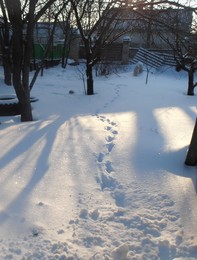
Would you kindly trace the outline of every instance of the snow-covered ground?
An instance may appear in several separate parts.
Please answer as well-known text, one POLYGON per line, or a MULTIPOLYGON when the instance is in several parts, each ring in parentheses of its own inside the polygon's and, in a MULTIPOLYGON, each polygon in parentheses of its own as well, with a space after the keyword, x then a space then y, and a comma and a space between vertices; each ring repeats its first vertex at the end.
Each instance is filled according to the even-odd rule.
MULTIPOLYGON (((34 122, 20 123, 19 117, 0 117, 0 138, 1 142, 0 157, 0 259, 66 259, 70 260, 85 259, 97 260, 156 259, 166 260, 175 259, 197 259, 197 198, 195 189, 197 177, 196 167, 185 166, 184 162, 197 114, 197 96, 186 96, 187 80, 186 74, 164 69, 150 74, 148 84, 145 84, 146 72, 134 78, 132 66, 125 71, 108 76, 95 78, 95 95, 91 96, 84 95, 83 82, 80 78, 80 69, 69 65, 65 71, 60 67, 44 70, 44 77, 39 77, 32 91, 32 96, 39 98, 38 102, 32 103, 34 122), (71 89, 75 94, 69 94, 71 89)), ((3 85, 3 78, 1 73, 0 93, 12 93, 12 89, 3 85)))

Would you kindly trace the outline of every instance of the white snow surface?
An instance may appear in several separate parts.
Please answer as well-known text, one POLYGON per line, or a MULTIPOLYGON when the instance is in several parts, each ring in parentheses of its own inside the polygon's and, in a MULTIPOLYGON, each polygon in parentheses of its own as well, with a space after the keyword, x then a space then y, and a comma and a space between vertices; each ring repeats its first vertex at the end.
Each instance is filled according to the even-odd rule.
MULTIPOLYGON (((132 66, 106 77, 95 77, 95 94, 91 96, 85 95, 80 71, 77 67, 69 66, 65 70, 59 66, 44 71, 44 77, 39 76, 31 94, 40 100, 32 103, 34 122, 20 123, 20 116, 0 117, 0 138, 1 142, 0 157, 0 259, 62 259, 74 260, 83 259, 97 260, 180 259, 197 259, 197 205, 196 186, 197 174, 196 167, 188 167, 184 163, 197 114, 197 96, 186 96, 187 76, 184 72, 179 73, 167 68, 151 73, 147 84, 145 84, 146 72, 134 78, 132 66)), ((3 85, 3 72, 1 72, 0 94, 9 94, 14 93, 12 88, 3 85)))

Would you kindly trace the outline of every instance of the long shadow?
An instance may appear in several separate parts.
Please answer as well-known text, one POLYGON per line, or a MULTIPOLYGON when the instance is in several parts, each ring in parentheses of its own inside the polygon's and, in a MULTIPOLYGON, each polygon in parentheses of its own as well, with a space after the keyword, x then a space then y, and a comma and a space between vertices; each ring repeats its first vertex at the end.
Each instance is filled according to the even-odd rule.
POLYGON ((158 172, 158 178, 164 179, 163 173, 167 172, 175 175, 191 179, 195 190, 197 193, 197 189, 196 176, 197 172, 195 167, 193 168, 185 166, 184 163, 187 152, 187 146, 182 148, 174 149, 172 148, 165 150, 166 142, 165 137, 160 131, 156 121, 151 113, 145 112, 143 116, 138 114, 138 124, 141 125, 140 121, 141 122, 145 122, 146 119, 149 118, 146 130, 138 131, 138 135, 136 143, 136 148, 134 149, 135 157, 134 162, 135 166, 139 171, 139 177, 140 175, 144 178, 152 178, 151 173, 158 172), (149 173, 149 176, 146 174, 149 173))
MULTIPOLYGON (((176 102, 174 102, 164 100, 161 104, 156 101, 151 103, 152 97, 147 98, 147 104, 141 103, 140 97, 134 96, 139 99, 138 104, 136 108, 132 103, 132 95, 131 100, 130 111, 134 111, 137 116, 137 126, 138 132, 136 138, 136 145, 134 149, 135 156, 132 159, 132 165, 141 172, 141 176, 149 178, 146 174, 147 172, 164 170, 169 171, 173 174, 182 176, 191 178, 195 186, 196 180, 193 173, 189 174, 186 170, 185 173, 180 173, 176 167, 176 164, 182 164, 180 160, 186 149, 185 148, 178 151, 160 154, 161 150, 165 144, 165 138, 159 130, 159 126, 153 113, 154 109, 177 106, 176 102), (142 111, 141 106, 143 106, 143 114, 142 111)), ((28 153, 26 152, 36 143, 43 138, 45 140, 45 144, 40 155, 37 160, 35 167, 36 169, 25 187, 21 191, 6 207, 5 212, 9 212, 11 210, 22 212, 32 191, 44 177, 49 167, 48 161, 54 142, 58 130, 65 121, 65 117, 60 117, 39 130, 39 125, 36 123, 32 125, 32 129, 29 135, 26 135, 14 148, 2 157, 0 164, 2 168, 16 159, 17 159, 20 154, 28 153), (38 130, 35 131, 36 127, 38 130)), ((81 171, 81 166, 80 162, 76 160, 75 156, 77 153, 77 147, 78 144, 76 140, 67 150, 70 156, 70 163, 73 174, 81 171)), ((75 121, 69 125, 69 137, 71 140, 75 139, 74 133, 80 133, 80 124, 75 117, 75 121)), ((194 117, 195 113, 186 107, 181 107, 190 117, 194 117)), ((3 213, 0 219, 0 224, 4 223, 7 219, 7 215, 3 213)), ((84 146, 85 153, 90 152, 90 148, 87 143, 84 146)), ((74 180, 79 182, 81 184, 85 182, 80 181, 80 174, 78 174, 74 180)), ((18 167, 18 171, 23 168, 23 163, 21 160, 21 163, 18 167)), ((82 135, 79 142, 85 142, 82 135)), ((122 105, 123 111, 127 111, 130 109, 123 109, 126 107, 122 105)), ((81 185, 79 185, 81 190, 85 188, 81 185)), ((119 100, 117 98, 114 103, 114 104, 119 100)), ((118 108, 116 112, 121 112, 118 108)), ((111 112, 109 108, 107 112, 111 112)), ((90 135, 90 131, 86 133, 90 135)), ((119 92, 117 96, 119 97, 119 92)))
MULTIPOLYGON (((4 210, 5 213, 11 211, 17 213, 22 212, 28 200, 29 196, 47 172, 49 166, 48 163, 48 158, 52 150, 53 144, 58 130, 60 126, 64 123, 63 118, 59 118, 39 130, 40 124, 35 123, 35 124, 31 132, 11 149, 11 151, 4 155, 1 161, 1 167, 3 168, 14 160, 23 153, 27 153, 30 148, 36 143, 40 140, 44 138, 45 144, 41 151, 39 151, 39 147, 37 148, 40 155, 36 162, 35 168, 35 172, 32 172, 31 177, 26 185, 19 193, 7 206, 4 210), (35 131, 36 127, 39 129, 35 131)), ((8 219, 8 215, 4 213, 0 215, 0 225, 8 219)), ((23 168, 23 163, 26 163, 22 161, 16 170, 16 173, 21 171, 19 170, 23 168)))
MULTIPOLYGON (((151 175, 152 172, 167 171, 175 175, 183 176, 191 179, 196 190, 196 175, 195 170, 185 167, 184 163, 186 154, 187 147, 173 150, 173 146, 169 149, 165 149, 166 145, 170 145, 166 139, 165 133, 165 129, 161 129, 164 125, 160 122, 159 117, 155 115, 155 111, 161 111, 164 115, 169 113, 169 119, 172 120, 173 116, 171 110, 175 108, 181 110, 189 120, 195 121, 196 117, 195 109, 190 109, 196 107, 196 95, 191 97, 185 94, 185 90, 178 86, 174 89, 169 87, 172 82, 173 78, 170 76, 165 83, 165 87, 163 83, 161 88, 158 84, 157 88, 150 86, 155 83, 153 81, 148 85, 143 84, 139 87, 129 87, 129 84, 135 85, 135 79, 133 79, 134 83, 130 82, 126 83, 120 77, 115 84, 114 88, 119 87, 118 99, 115 100, 114 104, 108 102, 108 107, 102 109, 102 113, 113 113, 130 112, 135 113, 137 121, 137 129, 135 146, 131 151, 131 162, 134 169, 139 170, 138 177, 141 178, 149 178, 152 176, 147 176, 147 172, 151 175), (171 96, 169 99, 169 93, 167 96, 165 91, 169 91, 171 96), (154 99, 154 91, 158 92, 154 99), (145 94, 147 98, 143 98, 145 94), (148 87, 149 92, 146 91, 148 87), (130 101, 128 98, 130 95, 130 101), (119 85, 118 80, 120 81, 119 85)), ((177 123, 177 128, 174 128, 178 133, 181 126, 181 122, 180 119, 177 123)), ((176 115, 174 115, 174 123, 177 120, 176 115)), ((162 173, 157 177, 162 179, 162 173)), ((173 135, 176 136, 176 131, 173 135)), ((137 83, 139 85, 138 80, 137 83)))
POLYGON ((175 151, 171 151, 163 154, 163 159, 166 170, 178 176, 186 178, 190 178, 192 181, 194 188, 197 194, 197 168, 195 167, 191 167, 184 164, 185 159, 187 152, 188 146, 187 146, 175 151), (182 171, 179 171, 179 168, 175 166, 178 165, 181 164, 182 171), (169 163, 166 163, 167 162, 169 163), (180 163, 181 162, 183 163, 180 163))
MULTIPOLYGON (((173 145, 167 143, 164 128, 167 123, 166 121, 164 126, 162 121, 160 121, 160 115, 155 113, 161 110, 161 114, 168 115, 169 110, 169 118, 172 122, 173 116, 171 109, 175 108, 180 110, 188 119, 195 122, 196 114, 190 107, 196 107, 196 96, 190 97, 179 91, 170 93, 173 95, 168 100, 165 96, 165 92, 162 92, 162 89, 158 90, 159 94, 162 97, 158 100, 153 98, 154 94, 150 86, 146 86, 150 88, 150 92, 145 99, 140 97, 140 92, 136 90, 135 97, 135 104, 132 106, 132 96, 131 99, 131 110, 136 114, 138 131, 136 137, 136 143, 133 149, 134 156, 132 156, 132 164, 134 164, 134 168, 139 169, 139 176, 148 178, 152 176, 146 176, 146 172, 150 174, 155 171, 168 171, 173 174, 191 179, 196 191, 196 175, 195 170, 190 169, 184 165, 185 158, 187 150, 187 147, 180 148, 173 150, 173 145), (167 144, 171 149, 165 149, 167 144), (183 100, 183 105, 181 105, 181 100, 183 100)), ((180 117, 177 122, 177 133, 179 133, 179 128, 182 127, 180 117)), ((161 120, 168 120, 168 116, 161 118, 161 120)), ((174 116, 174 123, 178 119, 174 116)), ((143 86, 141 91, 143 96, 143 86)), ((176 132, 174 132, 174 136, 176 136, 176 132)))
MULTIPOLYGON (((58 146, 59 153, 64 161, 64 156, 70 157, 67 163, 68 169, 65 169, 65 174, 71 175, 71 178, 78 188, 74 190, 77 191, 76 197, 87 192, 86 183, 88 182, 84 179, 86 172, 84 168, 92 170, 93 166, 89 167, 90 163, 94 163, 94 161, 90 162, 89 160, 90 157, 94 158, 94 152, 87 141, 87 136, 93 140, 94 133, 93 130, 82 124, 77 116, 73 117, 65 122, 65 118, 62 116, 51 122, 32 122, 32 130, 6 154, 3 157, 0 164, 2 168, 11 163, 12 161, 17 160, 20 155, 23 154, 24 161, 21 161, 17 168, 15 174, 19 173, 23 168, 23 163, 27 162, 29 153, 32 157, 31 151, 29 152, 30 148, 36 144, 38 144, 37 151, 34 152, 39 154, 34 165, 34 172, 32 172, 30 178, 24 188, 22 188, 18 195, 11 201, 0 215, 0 224, 2 224, 8 220, 9 220, 9 212, 19 214, 23 212, 28 202, 29 197, 40 182, 48 172, 50 172, 49 160, 48 160, 51 155, 56 137, 62 125, 66 123, 66 132, 64 136, 61 128, 62 139, 58 146), (43 142, 44 144, 39 149, 39 142, 43 142)), ((6 180, 10 180, 8 176, 1 184, 2 186, 6 184, 6 180)), ((94 174, 91 178, 95 178, 94 174)), ((66 189, 66 182, 65 187, 66 189)))

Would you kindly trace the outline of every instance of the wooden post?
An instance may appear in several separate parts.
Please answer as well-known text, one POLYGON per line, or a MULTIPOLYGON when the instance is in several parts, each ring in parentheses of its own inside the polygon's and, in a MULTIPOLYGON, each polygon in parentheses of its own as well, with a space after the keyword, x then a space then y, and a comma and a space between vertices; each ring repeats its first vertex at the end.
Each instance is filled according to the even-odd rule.
POLYGON ((191 166, 196 166, 197 164, 197 118, 196 121, 193 132, 189 148, 188 152, 186 157, 185 164, 191 166))
POLYGON ((122 64, 128 64, 129 62, 129 53, 130 43, 130 39, 127 35, 126 38, 125 36, 123 40, 122 55, 122 64))
POLYGON ((69 53, 69 58, 74 60, 77 64, 78 63, 79 55, 80 42, 81 40, 80 36, 77 33, 72 36, 73 37, 71 43, 69 53))

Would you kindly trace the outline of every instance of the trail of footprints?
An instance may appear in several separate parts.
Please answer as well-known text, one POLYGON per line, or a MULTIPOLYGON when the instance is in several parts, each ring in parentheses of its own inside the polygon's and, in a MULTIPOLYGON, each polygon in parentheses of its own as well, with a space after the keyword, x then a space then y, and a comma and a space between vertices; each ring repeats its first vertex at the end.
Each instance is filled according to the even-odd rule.
POLYGON ((122 85, 117 85, 115 89, 115 95, 111 100, 110 99, 108 104, 108 102, 104 104, 103 108, 104 107, 105 108, 109 106, 109 104, 115 102, 116 100, 120 95, 120 86, 122 85))
POLYGON ((115 146, 115 140, 118 134, 118 131, 116 130, 117 124, 106 117, 102 115, 96 114, 97 119, 104 123, 108 123, 107 124, 104 128, 106 132, 105 141, 105 150, 104 152, 100 152, 96 157, 97 162, 98 162, 99 171, 99 175, 96 180, 100 183, 102 190, 107 189, 112 190, 117 186, 117 182, 115 178, 113 177, 114 169, 112 163, 110 159, 110 154, 112 153, 115 146))

